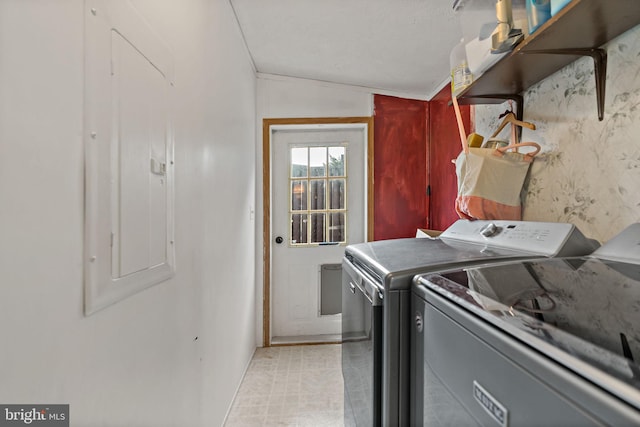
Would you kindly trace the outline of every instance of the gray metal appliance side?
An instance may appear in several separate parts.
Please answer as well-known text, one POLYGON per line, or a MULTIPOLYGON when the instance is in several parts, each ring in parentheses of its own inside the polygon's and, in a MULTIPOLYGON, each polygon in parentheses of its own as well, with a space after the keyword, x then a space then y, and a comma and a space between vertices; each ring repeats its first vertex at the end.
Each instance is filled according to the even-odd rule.
POLYGON ((429 304, 423 299, 414 295, 411 299, 412 320, 411 325, 411 341, 410 376, 409 380, 410 386, 410 403, 409 426, 443 427, 447 426, 461 426, 470 427, 479 425, 477 420, 466 411, 433 371, 425 360, 425 348, 428 344, 425 340, 424 326, 425 307, 429 304))
POLYGON ((383 309, 381 293, 367 274, 355 266, 347 259, 343 257, 342 289, 342 306, 343 310, 342 321, 342 370, 344 382, 344 422, 345 426, 368 425, 375 427, 381 426, 382 376, 376 372, 381 372, 382 338, 382 323, 383 309))
MULTIPOLYGON (((411 293, 409 289, 401 290, 385 291, 383 315, 383 355, 385 362, 383 366, 383 409, 382 414, 384 426, 400 426, 409 425, 408 419, 409 401, 409 384, 402 379, 408 378, 410 358, 409 352, 410 340, 409 334, 410 330, 410 299, 411 293)), ((402 278, 410 284, 411 276, 402 278)))
POLYGON ((411 330, 410 347, 410 381, 409 425, 416 426, 421 422, 423 426, 424 412, 425 408, 424 399, 423 375, 424 355, 424 343, 422 338, 423 326, 423 317, 425 301, 412 292, 411 303, 411 317, 410 326, 411 330))
POLYGON ((343 277, 350 277, 349 284, 352 289, 352 291, 358 288, 374 306, 383 305, 383 289, 380 283, 366 271, 356 267, 346 256, 342 258, 343 277))
POLYGON ((563 417, 584 421, 585 425, 589 420, 597 425, 640 425, 640 412, 589 381, 577 375, 526 344, 514 338, 444 297, 419 284, 413 284, 413 298, 421 298, 427 302, 426 306, 431 312, 431 317, 423 320, 424 327, 437 335, 441 341, 426 348, 425 358, 430 357, 428 353, 434 349, 450 365, 459 367, 442 374, 443 378, 449 375, 449 387, 474 413, 480 407, 473 397, 471 377, 486 385, 493 390, 502 390, 504 403, 508 410, 509 405, 523 411, 532 408, 532 414, 563 417), (466 387, 455 386, 462 380, 458 376, 469 372, 469 366, 476 367, 475 373, 467 378, 466 387), (523 383, 514 387, 515 377, 523 378, 523 383), (465 351, 453 351, 455 347, 460 348, 460 341, 468 343, 461 348, 465 351), (536 401, 548 403, 537 407, 533 405, 536 401), (548 401, 546 394, 553 394, 554 400, 548 401), (552 404, 558 413, 549 412, 552 404), (509 370, 513 371, 513 375, 505 375, 509 370), (482 353, 492 355, 484 358, 482 353), (509 378, 506 383, 500 379, 509 378), (503 362, 496 366, 496 361, 503 362))

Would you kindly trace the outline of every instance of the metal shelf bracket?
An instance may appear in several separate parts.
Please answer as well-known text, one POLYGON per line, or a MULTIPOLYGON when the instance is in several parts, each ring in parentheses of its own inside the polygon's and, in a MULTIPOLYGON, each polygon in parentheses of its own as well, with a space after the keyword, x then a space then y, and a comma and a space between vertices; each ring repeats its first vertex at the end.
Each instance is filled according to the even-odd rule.
POLYGON ((606 80, 607 57, 607 53, 605 49, 597 48, 578 48, 574 49, 557 49, 520 51, 519 54, 550 54, 561 55, 584 56, 588 56, 592 58, 594 63, 594 70, 596 90, 598 115, 599 121, 602 121, 604 117, 604 111, 606 80))

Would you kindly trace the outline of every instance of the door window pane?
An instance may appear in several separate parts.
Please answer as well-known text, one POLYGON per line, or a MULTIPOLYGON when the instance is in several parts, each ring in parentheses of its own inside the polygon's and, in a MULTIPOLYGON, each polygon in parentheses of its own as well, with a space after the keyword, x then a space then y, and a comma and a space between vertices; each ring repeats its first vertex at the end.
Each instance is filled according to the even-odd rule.
POLYGON ((291 214, 291 244, 300 244, 307 243, 307 214, 291 214))
POLYGON ((327 152, 327 147, 309 147, 309 157, 310 177, 321 177, 326 176, 327 152))
POLYGON ((329 182, 329 209, 345 209, 345 179, 330 179, 329 182))
POLYGON ((294 211, 307 210, 307 180, 291 180, 291 210, 294 211))
POLYGON ((345 229, 345 213, 332 213, 329 215, 328 234, 329 242, 343 242, 346 240, 345 229))
POLYGON ((298 246, 315 245, 322 243, 333 242, 346 243, 346 194, 347 188, 346 165, 346 144, 336 145, 299 147, 291 146, 290 151, 290 175, 289 179, 291 199, 289 211, 291 226, 290 244, 298 246))
POLYGON ((311 243, 320 243, 325 242, 325 214, 313 213, 315 214, 311 214, 311 243))
POLYGON ((301 148, 291 148, 291 177, 295 178, 298 177, 307 177, 308 167, 308 151, 306 147, 301 148))
POLYGON ((311 195, 310 204, 311 202, 310 210, 325 210, 325 188, 326 180, 310 180, 310 189, 311 195))
POLYGON ((335 147, 328 147, 329 161, 329 176, 345 176, 345 147, 341 146, 337 146, 335 147))

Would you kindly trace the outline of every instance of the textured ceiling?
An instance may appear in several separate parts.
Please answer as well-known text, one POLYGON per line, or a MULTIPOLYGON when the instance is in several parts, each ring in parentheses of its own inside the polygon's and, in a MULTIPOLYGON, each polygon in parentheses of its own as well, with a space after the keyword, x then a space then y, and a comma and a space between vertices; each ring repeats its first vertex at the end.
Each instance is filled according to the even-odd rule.
POLYGON ((452 0, 230 0, 258 72, 360 86, 376 89, 429 97, 442 87, 449 74, 449 53, 461 36, 461 30, 452 10, 452 0))

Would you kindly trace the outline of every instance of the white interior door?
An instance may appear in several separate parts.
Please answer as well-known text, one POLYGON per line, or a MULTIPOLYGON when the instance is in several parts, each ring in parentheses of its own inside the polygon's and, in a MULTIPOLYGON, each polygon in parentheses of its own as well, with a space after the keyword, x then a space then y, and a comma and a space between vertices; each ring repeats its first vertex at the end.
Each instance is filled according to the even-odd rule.
MULTIPOLYGON (((272 342, 308 341, 310 336, 322 340, 339 339, 341 332, 341 315, 321 313, 321 285, 321 267, 326 264, 340 264, 346 245, 364 241, 366 234, 366 167, 367 127, 363 124, 330 125, 295 125, 272 127, 271 140, 272 161, 271 246, 272 261, 271 294, 272 342)), ((339 284, 336 297, 341 296, 339 284)), ((325 292, 329 289, 325 280, 325 292)))

